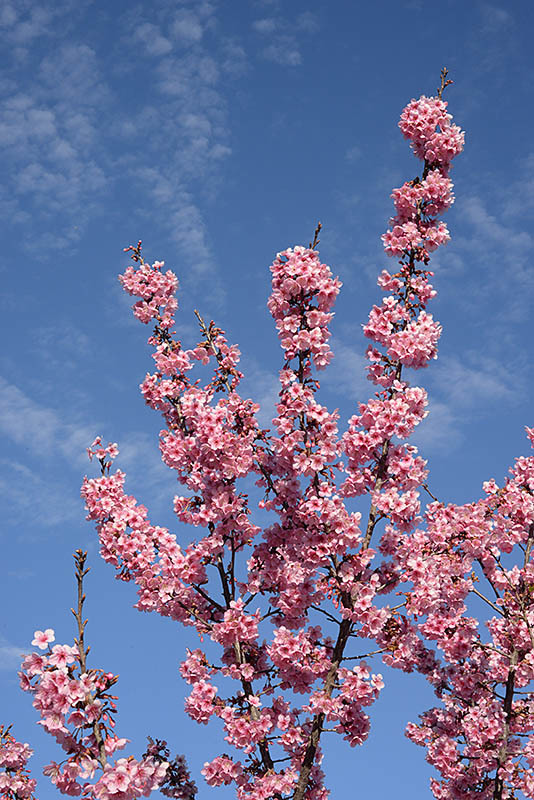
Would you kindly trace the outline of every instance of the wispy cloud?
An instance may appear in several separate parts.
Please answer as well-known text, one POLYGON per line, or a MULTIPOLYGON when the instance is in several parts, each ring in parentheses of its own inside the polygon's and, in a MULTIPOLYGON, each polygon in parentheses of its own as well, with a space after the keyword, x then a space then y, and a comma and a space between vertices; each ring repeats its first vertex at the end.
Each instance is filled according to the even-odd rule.
POLYGON ((448 357, 441 359, 434 369, 432 382, 454 407, 464 409, 474 407, 488 407, 494 403, 514 403, 522 381, 520 376, 514 374, 502 363, 497 360, 478 353, 470 352, 464 354, 463 359, 448 357))
POLYGON ((309 33, 317 33, 320 28, 319 20, 316 14, 310 11, 305 11, 298 15, 295 22, 297 29, 309 33))
MULTIPOLYGON (((204 217, 203 202, 216 194, 224 161, 231 155, 231 130, 228 111, 227 85, 246 71, 246 54, 240 43, 216 33, 217 23, 216 6, 208 2, 186 3, 180 2, 171 9, 161 10, 156 24, 144 9, 134 8, 126 23, 126 36, 138 37, 146 53, 151 56, 150 73, 142 79, 145 83, 149 78, 152 92, 142 92, 136 116, 143 123, 140 127, 123 118, 121 129, 132 145, 121 161, 121 168, 133 185, 139 187, 170 239, 176 243, 188 266, 186 272, 193 280, 210 275, 209 293, 213 304, 220 302, 222 291, 217 278, 217 265, 204 217), (150 137, 144 137, 142 154, 135 145, 145 129, 150 130, 150 137)), ((131 65, 132 75, 137 67, 131 65)))
POLYGON ((55 528, 68 522, 72 523, 83 520, 83 510, 78 491, 63 477, 54 476, 40 468, 32 469, 27 465, 14 460, 0 459, 0 495, 4 509, 3 526, 3 533, 7 535, 19 535, 20 530, 25 530, 25 525, 36 531, 41 528, 55 528))
POLYGON ((516 37, 516 19, 514 13, 514 4, 510 3, 497 5, 480 0, 475 6, 478 17, 476 29, 476 36, 473 36, 469 44, 472 51, 476 56, 474 68, 476 73, 486 76, 491 73, 494 77, 494 86, 501 84, 504 70, 512 61, 517 59, 519 54, 516 37))
POLYGON ((292 21, 280 16, 269 16, 256 19, 252 24, 253 29, 261 38, 264 44, 260 51, 261 56, 265 59, 283 66, 295 67, 300 65, 303 60, 298 34, 305 34, 310 35, 316 33, 319 29, 319 23, 316 15, 311 12, 303 12, 292 21))
POLYGON ((521 162, 518 169, 519 177, 505 188, 504 188, 503 206, 504 216, 509 223, 534 207, 534 153, 530 153, 521 162))
POLYGON ((0 377, 0 428, 5 440, 4 456, 0 461, 0 492, 5 510, 4 519, 6 528, 20 527, 22 520, 32 526, 52 527, 82 519, 82 508, 77 489, 72 482, 76 473, 76 484, 87 462, 85 449, 95 436, 95 429, 74 420, 68 421, 57 411, 38 402, 20 389, 0 377), (8 457, 10 443, 15 447, 16 457, 8 457))
POLYGON ((482 280, 478 282, 476 294, 464 293, 465 297, 471 296, 471 302, 476 303, 479 295, 489 290, 494 291, 496 285, 501 285, 498 310, 495 319, 495 323, 508 325, 511 319, 516 321, 530 312, 534 287, 534 272, 531 265, 531 255, 534 244, 534 237, 521 218, 515 219, 504 219, 503 207, 508 201, 508 197, 512 195, 513 187, 505 189, 491 214, 481 196, 473 195, 462 200, 463 223, 467 223, 469 237, 461 234, 456 237, 457 247, 466 256, 475 257, 483 267, 484 271, 491 275, 492 280, 482 280))
POLYGON ((346 152, 345 156, 346 160, 350 162, 354 162, 361 158, 362 153, 361 148, 355 145, 349 148, 346 152))
POLYGON ((173 48, 172 42, 166 37, 162 35, 158 26, 148 22, 138 25, 133 35, 133 39, 142 45, 147 55, 152 56, 163 56, 168 54, 173 48))
POLYGON ((491 414, 495 404, 502 406, 504 401, 509 409, 518 402, 518 394, 523 384, 522 378, 498 360, 474 351, 466 351, 461 359, 454 357, 445 357, 438 360, 429 373, 430 386, 428 416, 417 428, 414 435, 414 442, 424 450, 437 450, 443 452, 450 452, 456 449, 463 441, 474 419, 478 420, 486 414, 491 414))
MULTIPOLYGON (((70 246, 95 209, 95 203, 108 184, 105 166, 98 149, 99 132, 96 115, 104 113, 109 101, 109 90, 100 77, 99 61, 96 52, 86 44, 60 44, 47 49, 47 53, 30 69, 25 70, 25 75, 32 74, 32 81, 17 80, 14 86, 5 86, 0 122, 0 142, 6 154, 6 174, 0 200, 15 222, 27 223, 31 214, 33 236, 27 238, 27 245, 35 251, 43 247, 42 233, 48 231, 46 245, 55 249, 70 246), (48 232, 50 216, 54 215, 54 233, 48 232)), ((28 37, 48 37, 47 27, 32 26, 30 32, 20 22, 28 37)), ((14 24, 7 33, 15 36, 18 29, 14 24)))
POLYGON ((480 3, 480 12, 483 22, 483 32, 490 34, 499 33, 513 24, 513 18, 509 10, 502 7, 486 3, 480 3))
POLYGON ((366 400, 373 393, 373 386, 367 379, 366 367, 368 363, 364 355, 351 347, 336 336, 331 339, 331 346, 335 357, 323 374, 319 374, 321 386, 332 391, 334 395, 341 396, 347 400, 353 405, 366 400))
POLYGON ((43 325, 35 328, 34 335, 29 347, 29 351, 38 358, 40 365, 49 370, 79 370, 81 358, 86 363, 93 358, 90 337, 70 322, 63 320, 52 324, 43 325))
POLYGON ((279 401, 280 386, 278 373, 274 370, 270 372, 264 368, 250 355, 242 358, 241 368, 245 376, 240 387, 241 396, 249 397, 261 406, 257 416, 260 425, 264 428, 273 428, 272 419, 277 415, 276 406, 279 401))
POLYGON ((81 424, 77 421, 66 421, 59 412, 38 402, 16 386, 0 377, 0 428, 5 440, 4 456, 0 460, 0 494, 3 499, 5 529, 19 527, 22 520, 33 525, 52 527, 81 518, 82 509, 77 490, 71 483, 76 473, 76 481, 87 463, 85 449, 92 440, 96 432, 92 426, 81 424), (17 457, 8 457, 10 441, 16 448, 17 457))
MULTIPOLYGON (((53 527, 66 521, 81 520, 83 515, 78 489, 83 471, 91 472, 85 449, 103 428, 98 424, 83 423, 37 401, 19 388, 0 377, 0 429, 7 442, 11 441, 17 448, 17 458, 0 458, 0 490, 11 526, 21 515, 30 522, 53 527)), ((167 506, 176 488, 176 480, 173 473, 161 462, 157 436, 135 431, 123 431, 119 439, 120 452, 118 466, 127 473, 130 487, 141 492, 149 493, 154 503, 167 506)))
MULTIPOLYGON (((220 301, 221 291, 217 279, 217 266, 204 218, 203 204, 216 194, 221 178, 221 166, 231 153, 227 92, 228 84, 246 71, 246 53, 241 43, 220 33, 215 3, 183 0, 154 7, 133 6, 120 17, 120 46, 104 51, 104 38, 85 38, 85 28, 71 25, 70 3, 58 1, 32 10, 24 2, 3 4, 0 22, 12 61, 0 86, 4 101, 0 117, 0 143, 6 155, 7 178, 0 189, 0 210, 15 224, 32 225, 32 237, 27 237, 26 246, 38 255, 72 247, 83 233, 89 221, 99 216, 116 192, 120 191, 122 216, 149 218, 175 242, 191 276, 211 275, 210 288, 214 302, 220 301), (125 96, 124 85, 129 78, 137 87, 136 97, 125 96), (21 57, 26 60, 22 74, 16 66, 21 57), (63 32, 70 26, 72 34, 67 42, 63 32), (132 59, 132 48, 141 57, 132 59)), ((83 0, 73 16, 82 20, 85 4, 83 0)))
MULTIPOLYGON (((19 59, 24 57, 27 53, 27 49, 35 40, 45 36, 54 36, 54 26, 59 18, 65 19, 65 13, 76 12, 76 4, 68 0, 59 0, 53 3, 34 3, 27 0, 19 0, 15 2, 4 0, 0 9, 0 26, 2 30, 4 39, 15 49, 15 54, 19 59)), ((85 6, 83 1, 78 4, 78 8, 85 6)))
POLYGON ((446 453, 454 451, 461 443, 464 437, 461 425, 461 421, 450 405, 439 401, 429 396, 428 415, 415 429, 412 440, 424 456, 430 452, 435 451, 446 453))
POLYGON ((10 643, 4 636, 0 635, 0 670, 5 671, 10 671, 17 670, 20 666, 24 652, 22 647, 18 647, 10 643))
POLYGON ((252 26, 255 31, 260 34, 269 34, 274 32, 277 28, 279 24, 277 18, 272 17, 270 18, 262 18, 254 21, 252 26))
POLYGON ((39 457, 54 458, 60 455, 65 457, 69 463, 85 463, 85 449, 95 435, 94 427, 88 425, 82 426, 77 422, 66 422, 58 411, 40 404, 17 387, 0 377, 0 429, 6 437, 39 457))

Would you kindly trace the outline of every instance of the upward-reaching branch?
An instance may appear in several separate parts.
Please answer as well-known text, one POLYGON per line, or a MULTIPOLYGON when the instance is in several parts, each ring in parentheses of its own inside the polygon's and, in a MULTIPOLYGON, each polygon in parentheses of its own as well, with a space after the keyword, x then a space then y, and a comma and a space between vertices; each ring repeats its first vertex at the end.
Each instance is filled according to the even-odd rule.
MULTIPOLYGON (((89 651, 90 647, 85 648, 84 635, 87 619, 83 620, 83 607, 86 597, 83 588, 83 580, 90 570, 90 568, 85 566, 88 552, 77 549, 73 556, 75 564, 75 574, 77 585, 77 608, 71 610, 77 622, 78 632, 75 642, 78 649, 81 674, 87 672, 86 658, 89 651)), ((100 726, 99 721, 94 721, 92 728, 99 754, 98 758, 102 768, 104 768, 107 762, 107 758, 105 748, 105 743, 100 726)), ((95 698, 91 693, 87 693, 85 702, 93 704, 95 698)))

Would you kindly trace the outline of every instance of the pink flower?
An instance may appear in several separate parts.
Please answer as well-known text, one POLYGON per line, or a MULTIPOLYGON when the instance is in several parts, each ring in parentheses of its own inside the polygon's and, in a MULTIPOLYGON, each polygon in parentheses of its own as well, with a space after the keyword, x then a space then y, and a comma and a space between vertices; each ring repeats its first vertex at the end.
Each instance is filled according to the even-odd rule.
POLYGON ((34 634, 34 638, 31 643, 33 645, 38 647, 43 650, 46 649, 49 643, 55 641, 55 635, 53 629, 48 628, 44 631, 37 630, 34 634))
POLYGON ((238 780, 241 777, 243 770, 241 763, 232 761, 228 756, 218 756, 210 762, 205 762, 201 772, 209 786, 214 786, 227 785, 238 780))
POLYGON ((53 645, 52 652, 48 659, 48 664, 58 667, 63 667, 74 662, 78 654, 77 648, 72 646, 62 645, 53 645))

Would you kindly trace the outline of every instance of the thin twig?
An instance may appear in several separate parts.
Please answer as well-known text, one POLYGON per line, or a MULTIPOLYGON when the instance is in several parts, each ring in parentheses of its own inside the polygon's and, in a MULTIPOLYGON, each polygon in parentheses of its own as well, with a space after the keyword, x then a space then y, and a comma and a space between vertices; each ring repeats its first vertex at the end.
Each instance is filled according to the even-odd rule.
POLYGON ((320 241, 319 236, 320 232, 322 228, 322 223, 319 221, 315 230, 314 235, 313 241, 309 243, 309 249, 314 250, 315 250, 320 241))
POLYGON ((470 591, 476 595, 485 602, 489 605, 498 613, 502 616, 506 616, 502 610, 484 595, 473 587, 470 591))
POLYGON ((448 71, 446 67, 442 67, 440 74, 440 86, 438 87, 437 94, 441 101, 443 93, 447 86, 451 85, 454 81, 447 79, 448 71))
POLYGON ((369 657, 389 651, 385 648, 379 649, 368 653, 356 656, 344 656, 341 661, 358 660, 369 657))
MULTIPOLYGON (((87 673, 86 658, 90 648, 85 648, 84 637, 84 632, 87 621, 83 619, 83 607, 86 597, 83 591, 83 579, 91 569, 85 567, 87 557, 87 553, 79 549, 73 555, 76 569, 75 573, 77 584, 77 592, 78 598, 77 611, 71 610, 76 619, 78 628, 78 637, 74 639, 78 649, 80 661, 80 674, 87 673)), ((98 759, 102 768, 105 768, 107 760, 104 741, 99 723, 94 721, 92 728, 99 754, 98 759)), ((85 698, 86 704, 91 704, 95 701, 92 694, 88 693, 85 698)))
POLYGON ((435 502, 439 502, 438 498, 430 491, 427 484, 425 483, 426 484, 422 484, 422 487, 427 493, 435 502))

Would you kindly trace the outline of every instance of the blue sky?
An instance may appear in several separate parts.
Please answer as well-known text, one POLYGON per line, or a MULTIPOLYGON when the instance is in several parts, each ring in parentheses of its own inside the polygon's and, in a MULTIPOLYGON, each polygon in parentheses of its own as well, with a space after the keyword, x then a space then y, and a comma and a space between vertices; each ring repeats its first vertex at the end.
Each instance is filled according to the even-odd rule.
MULTIPOLYGON (((463 502, 478 496, 483 479, 501 479, 515 456, 528 452, 523 425, 531 425, 534 378, 530 356, 534 288, 532 214, 534 202, 532 3, 396 0, 363 3, 344 0, 272 0, 112 2, 4 0, 0 8, 2 51, 0 131, 4 177, 0 189, 3 234, 0 393, 2 532, 0 654, 1 723, 13 723, 16 736, 34 746, 33 772, 59 753, 38 726, 29 698, 19 691, 15 672, 36 628, 54 627, 59 641, 70 642, 74 632, 69 610, 75 596, 70 554, 78 547, 88 549, 93 567, 87 586, 92 664, 119 673, 119 733, 132 739, 132 751, 142 753, 146 734, 167 739, 172 749, 186 754, 200 788, 199 799, 232 794, 204 786, 198 773, 204 761, 223 750, 216 724, 204 729, 183 716, 184 687, 176 668, 193 636, 171 623, 133 611, 134 592, 98 560, 94 530, 85 520, 78 487, 89 467, 84 450, 97 433, 119 444, 130 491, 149 507, 153 521, 171 526, 185 543, 192 533, 174 523, 170 505, 176 484, 158 460, 156 415, 144 406, 136 386, 152 366, 144 327, 134 322, 115 276, 127 263, 121 249, 142 237, 147 258, 165 260, 181 279, 179 330, 188 346, 197 341, 192 308, 215 320, 242 349, 247 391, 262 403, 265 425, 276 397, 280 352, 265 304, 269 288, 269 266, 276 251, 309 241, 319 218, 324 224, 320 254, 344 283, 333 328, 336 360, 323 379, 324 398, 346 419, 372 391, 362 372, 365 343, 360 326, 379 294, 375 276, 387 263, 379 242, 392 210, 390 190, 418 173, 418 165, 396 127, 400 111, 412 97, 434 93, 443 64, 455 83, 447 92, 451 112, 466 131, 466 149, 454 165, 456 204, 446 218, 453 240, 433 261, 439 294, 432 311, 444 326, 439 360, 415 376, 430 392, 430 413, 415 439, 432 470, 431 489, 446 501, 463 502)), ((403 726, 434 702, 426 686, 411 676, 386 673, 387 686, 373 713, 369 744, 355 750, 328 740, 325 764, 334 800, 354 791, 413 800, 430 796, 424 752, 403 738, 403 726)), ((56 796, 47 780, 39 778, 40 800, 56 796)))

